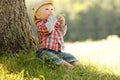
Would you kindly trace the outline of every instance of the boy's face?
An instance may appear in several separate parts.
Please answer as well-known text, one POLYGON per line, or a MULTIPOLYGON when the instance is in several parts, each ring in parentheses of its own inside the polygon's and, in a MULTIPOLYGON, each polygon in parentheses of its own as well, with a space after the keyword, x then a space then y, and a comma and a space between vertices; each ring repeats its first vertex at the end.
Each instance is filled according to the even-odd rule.
POLYGON ((46 4, 42 6, 36 11, 35 16, 37 19, 43 20, 47 20, 49 16, 53 15, 56 16, 54 9, 54 7, 50 4, 46 4))

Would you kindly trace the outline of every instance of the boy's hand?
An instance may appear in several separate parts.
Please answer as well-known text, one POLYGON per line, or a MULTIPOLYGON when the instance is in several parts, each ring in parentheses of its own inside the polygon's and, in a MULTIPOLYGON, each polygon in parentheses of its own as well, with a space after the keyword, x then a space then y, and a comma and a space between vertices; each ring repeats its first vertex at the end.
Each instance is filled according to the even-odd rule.
POLYGON ((65 18, 61 15, 59 16, 58 17, 58 22, 62 25, 64 26, 65 24, 65 18))

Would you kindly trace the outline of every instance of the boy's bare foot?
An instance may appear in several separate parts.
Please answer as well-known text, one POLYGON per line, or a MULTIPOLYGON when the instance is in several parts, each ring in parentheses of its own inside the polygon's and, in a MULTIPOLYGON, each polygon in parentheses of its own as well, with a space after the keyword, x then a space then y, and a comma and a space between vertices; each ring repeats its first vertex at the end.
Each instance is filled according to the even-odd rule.
POLYGON ((70 69, 74 68, 72 67, 74 66, 69 63, 65 61, 64 62, 63 61, 61 65, 66 67, 66 68, 70 69))
POLYGON ((77 66, 81 64, 80 63, 79 61, 75 61, 70 64, 72 64, 77 66))

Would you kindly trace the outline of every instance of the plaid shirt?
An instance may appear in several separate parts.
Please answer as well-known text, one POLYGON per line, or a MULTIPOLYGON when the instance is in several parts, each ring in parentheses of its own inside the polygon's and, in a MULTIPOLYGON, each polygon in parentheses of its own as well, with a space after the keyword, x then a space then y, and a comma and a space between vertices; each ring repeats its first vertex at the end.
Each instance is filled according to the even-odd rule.
POLYGON ((48 31, 47 26, 46 28, 45 23, 48 21, 39 21, 37 22, 36 23, 38 32, 39 42, 38 49, 45 48, 50 49, 56 51, 64 49, 64 42, 62 33, 62 29, 61 29, 59 21, 58 23, 57 21, 52 32, 50 34, 48 31))

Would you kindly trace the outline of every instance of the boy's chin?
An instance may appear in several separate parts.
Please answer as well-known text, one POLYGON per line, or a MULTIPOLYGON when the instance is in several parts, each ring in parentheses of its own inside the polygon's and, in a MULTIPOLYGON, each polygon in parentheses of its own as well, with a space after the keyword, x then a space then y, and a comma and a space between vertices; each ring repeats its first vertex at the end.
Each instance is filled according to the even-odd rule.
POLYGON ((47 20, 49 18, 42 18, 39 20, 47 20))

